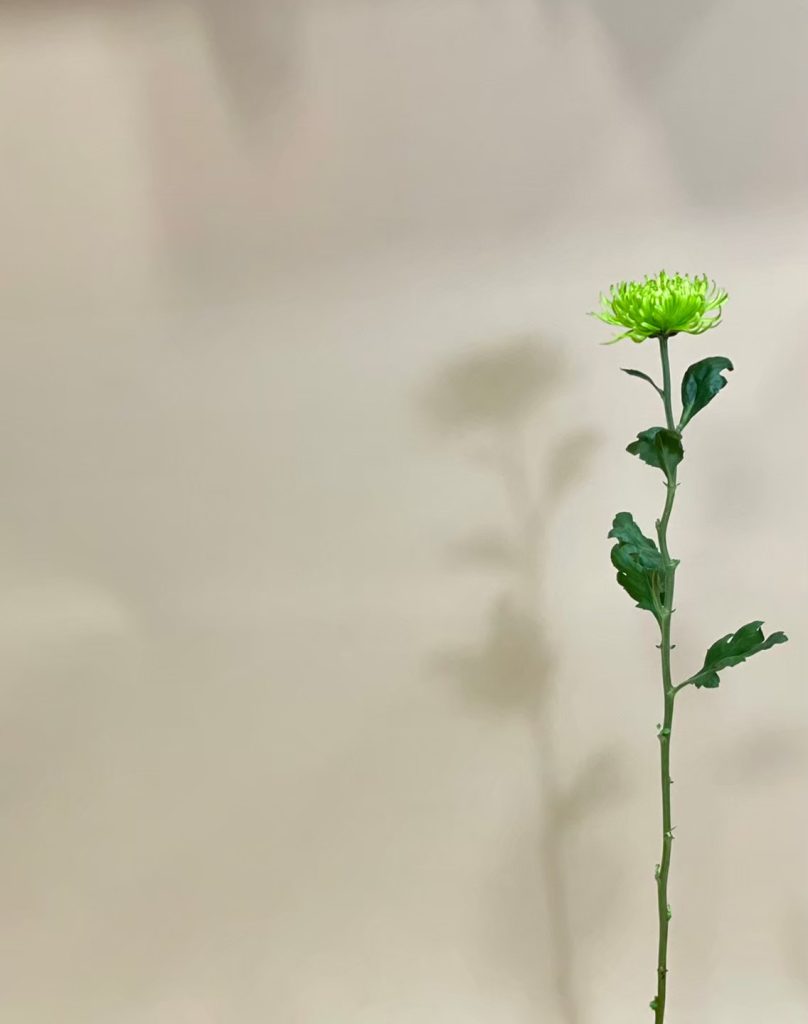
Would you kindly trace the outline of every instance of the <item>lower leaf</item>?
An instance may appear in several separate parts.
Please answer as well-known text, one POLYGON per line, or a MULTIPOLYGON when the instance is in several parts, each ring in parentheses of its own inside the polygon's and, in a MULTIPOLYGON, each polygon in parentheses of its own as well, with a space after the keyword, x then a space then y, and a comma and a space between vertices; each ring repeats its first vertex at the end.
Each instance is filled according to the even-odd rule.
POLYGON ((701 670, 687 681, 699 688, 718 688, 720 680, 718 673, 724 669, 741 663, 753 655, 787 641, 788 637, 782 631, 774 632, 765 638, 761 627, 763 621, 757 620, 740 627, 736 632, 725 635, 711 645, 706 654, 704 664, 701 670))

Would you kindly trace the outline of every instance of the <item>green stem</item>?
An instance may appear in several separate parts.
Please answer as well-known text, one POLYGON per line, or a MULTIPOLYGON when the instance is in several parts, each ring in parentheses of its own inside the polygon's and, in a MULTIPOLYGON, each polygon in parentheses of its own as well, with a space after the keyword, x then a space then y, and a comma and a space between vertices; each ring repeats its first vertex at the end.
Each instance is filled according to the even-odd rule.
POLYGON ((672 406, 672 399, 671 376, 668 349, 668 337, 662 334, 659 338, 662 363, 663 377, 663 399, 665 407, 667 426, 668 430, 675 430, 672 406))
MULTIPOLYGON (((657 533, 664 566, 664 601, 660 616, 661 641, 660 645, 664 706, 663 726, 659 732, 662 805, 662 848, 661 859, 656 871, 658 903, 659 931, 657 974, 657 993, 652 1005, 655 1015, 655 1024, 664 1024, 667 988, 667 956, 670 912, 668 897, 668 887, 673 837, 671 809, 670 747, 676 691, 672 683, 671 660, 671 629, 676 563, 670 556, 667 539, 668 526, 674 503, 677 484, 675 467, 667 482, 667 493, 663 515, 657 523, 657 533)), ((672 407, 671 378, 667 336, 659 336, 663 376, 663 398, 668 429, 675 430, 672 407)))

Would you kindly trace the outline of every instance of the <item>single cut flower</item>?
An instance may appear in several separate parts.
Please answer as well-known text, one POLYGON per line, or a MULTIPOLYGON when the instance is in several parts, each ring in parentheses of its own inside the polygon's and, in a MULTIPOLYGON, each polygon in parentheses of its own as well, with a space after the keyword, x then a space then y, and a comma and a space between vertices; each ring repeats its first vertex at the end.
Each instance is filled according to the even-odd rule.
POLYGON ((677 274, 670 276, 662 270, 657 276, 645 278, 643 282, 622 282, 611 286, 608 296, 601 295, 602 310, 591 314, 607 324, 625 328, 624 332, 605 344, 607 345, 629 337, 637 344, 651 337, 670 337, 678 333, 701 334, 720 323, 723 304, 729 296, 727 292, 719 288, 704 275, 693 277, 677 274))

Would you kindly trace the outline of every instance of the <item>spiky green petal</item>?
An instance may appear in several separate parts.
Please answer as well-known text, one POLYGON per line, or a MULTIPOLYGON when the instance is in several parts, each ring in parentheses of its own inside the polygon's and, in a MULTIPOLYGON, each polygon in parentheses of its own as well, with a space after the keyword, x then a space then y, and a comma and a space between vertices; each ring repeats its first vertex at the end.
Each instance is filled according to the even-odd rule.
POLYGON ((638 344, 651 337, 672 336, 679 333, 700 334, 718 325, 721 319, 723 304, 729 295, 705 276, 669 275, 662 270, 657 276, 647 277, 641 282, 622 282, 611 286, 608 295, 601 295, 601 311, 590 314, 610 325, 625 328, 625 331, 605 344, 612 344, 627 337, 638 344))

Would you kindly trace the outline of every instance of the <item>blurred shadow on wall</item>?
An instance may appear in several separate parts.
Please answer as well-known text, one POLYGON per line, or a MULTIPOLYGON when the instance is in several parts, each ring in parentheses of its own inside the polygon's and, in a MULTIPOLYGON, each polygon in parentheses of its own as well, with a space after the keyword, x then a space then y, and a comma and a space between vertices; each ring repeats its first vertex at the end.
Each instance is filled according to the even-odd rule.
POLYGON ((803 1001, 808 1005, 808 905, 789 905, 785 910, 783 921, 783 932, 782 936, 784 959, 789 976, 802 996, 803 1001))
POLYGON ((691 39, 698 34, 704 21, 720 0, 681 0, 676 4, 643 4, 633 0, 609 0, 608 4, 600 0, 534 0, 541 14, 545 12, 556 15, 576 7, 589 9, 602 25, 617 46, 621 58, 620 67, 640 86, 649 87, 681 53, 691 39), (664 41, 664 45, 649 45, 649 39, 657 43, 664 41))
POLYGON ((798 727, 781 726, 760 728, 736 741, 729 748, 717 749, 714 774, 717 781, 738 787, 781 786, 799 774, 804 774, 808 761, 805 731, 798 727))
POLYGON ((539 14, 558 19, 582 10, 608 39, 613 51, 608 55, 632 88, 633 97, 644 107, 664 138, 667 158, 689 199, 712 209, 747 208, 749 202, 780 205, 790 197, 801 197, 805 191, 803 168, 808 157, 808 140, 804 133, 793 133, 788 127, 803 120, 802 99, 805 92, 804 40, 808 25, 808 9, 796 3, 773 18, 763 4, 734 5, 718 0, 681 0, 677 4, 642 3, 635 0, 534 0, 539 14))
MULTIPOLYGON (((127 33, 142 29, 144 12, 159 15, 187 11, 198 21, 208 43, 213 63, 232 111, 243 127, 254 127, 295 89, 299 77, 301 22, 304 0, 153 0, 0 0, 0 16, 18 20, 46 19, 94 14, 127 33)), ((183 52, 179 49, 176 56, 182 62, 183 52)))
POLYGON ((297 83, 298 70, 301 0, 240 0, 235 6, 231 0, 195 0, 225 90, 235 111, 246 125, 255 126, 271 109, 290 95, 297 83))
MULTIPOLYGON (((803 791, 808 760, 808 746, 804 729, 797 727, 780 726, 757 729, 726 747, 717 749, 714 774, 717 781, 748 795, 765 787, 767 793, 794 783, 803 791)), ((787 974, 808 1006, 808 904, 789 901, 783 909, 781 937, 783 963, 787 974)), ((783 839, 799 847, 800 837, 790 826, 799 826, 802 822, 797 818, 785 824, 783 839)), ((796 894, 798 901, 804 898, 804 889, 800 888, 796 894)), ((781 799, 787 804, 791 796, 786 792, 781 799)))
MULTIPOLYGON (((536 961, 537 950, 549 942, 549 969, 557 1009, 563 1024, 581 1024, 583 1017, 578 953, 584 938, 578 933, 569 866, 575 844, 591 825, 594 813, 624 793, 619 752, 610 747, 592 751, 570 775, 560 757, 553 680, 559 662, 546 616, 546 562, 554 513, 585 471, 597 439, 584 428, 549 440, 546 419, 553 401, 567 389, 568 377, 557 348, 530 337, 516 337, 461 355, 440 370, 426 389, 422 408, 432 429, 442 437, 472 439, 479 466, 495 478, 506 500, 507 521, 495 529, 479 529, 450 549, 450 560, 456 567, 487 570, 500 582, 500 594, 493 600, 482 641, 436 655, 436 666, 458 684, 459 693, 482 708, 522 717, 530 725, 537 747, 541 820, 525 822, 501 870, 502 884, 496 885, 496 921, 485 931, 497 944, 498 957, 507 971, 517 971, 531 999, 542 1000, 536 961), (545 455, 537 469, 536 456, 545 455)), ((607 853, 597 883, 612 897, 617 890, 614 877, 603 887, 603 873, 610 873, 607 853)), ((597 900, 602 893, 584 893, 576 880, 574 899, 597 900)))
POLYGON ((284 237, 297 238, 306 218, 300 219, 310 181, 318 166, 317 145, 308 137, 309 122, 299 109, 304 77, 303 33, 309 5, 300 0, 188 0, 181 5, 161 0, 149 0, 142 10, 128 2, 115 12, 114 23, 124 52, 136 48, 137 104, 142 119, 147 180, 154 207, 156 258, 165 262, 167 272, 160 280, 174 297, 189 288, 190 296, 250 287, 253 272, 262 281, 263 260, 284 237))

